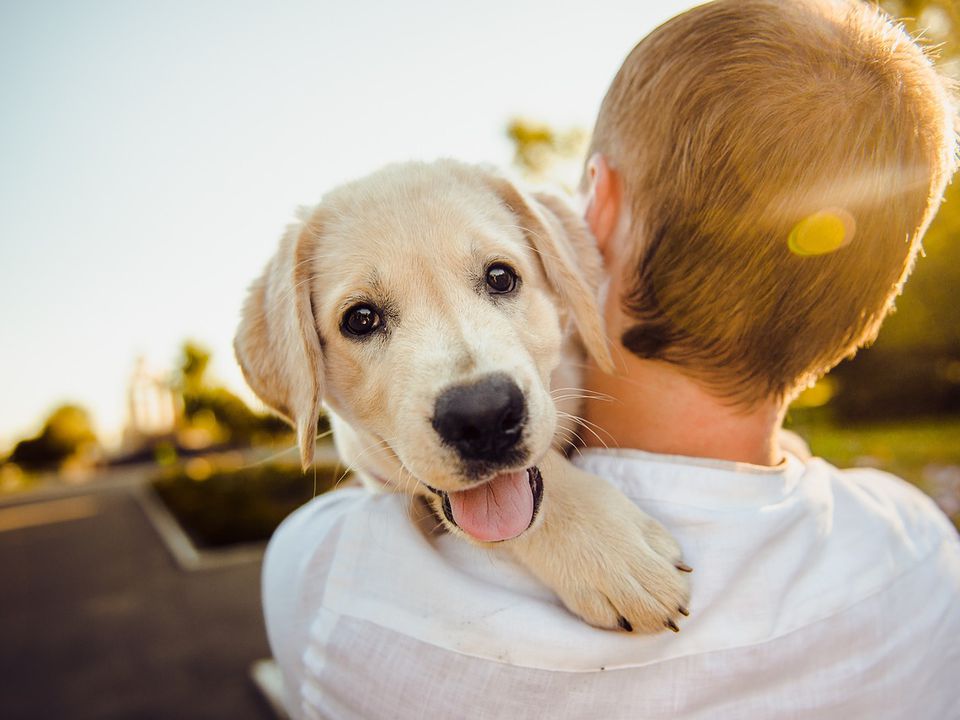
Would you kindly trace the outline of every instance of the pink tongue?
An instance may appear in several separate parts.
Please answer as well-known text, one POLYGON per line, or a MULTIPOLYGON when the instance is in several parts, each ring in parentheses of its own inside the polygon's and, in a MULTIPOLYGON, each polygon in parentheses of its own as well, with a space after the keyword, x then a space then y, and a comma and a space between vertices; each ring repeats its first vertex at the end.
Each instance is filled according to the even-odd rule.
POLYGON ((453 518, 462 530, 477 540, 488 542, 504 540, 515 537, 528 528, 533 518, 534 503, 526 469, 516 472, 499 474, 488 482, 471 489, 448 494, 453 518))

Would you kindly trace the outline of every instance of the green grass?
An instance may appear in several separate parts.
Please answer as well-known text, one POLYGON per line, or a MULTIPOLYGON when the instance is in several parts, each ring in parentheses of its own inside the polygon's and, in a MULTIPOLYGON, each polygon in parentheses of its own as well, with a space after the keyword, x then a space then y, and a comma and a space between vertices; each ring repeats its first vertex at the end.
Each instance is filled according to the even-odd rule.
MULTIPOLYGON (((960 418, 934 419, 845 426, 821 419, 817 421, 802 420, 795 417, 789 425, 808 442, 814 455, 821 457, 841 468, 864 466, 876 467, 892 473, 912 483, 925 492, 942 501, 944 492, 956 497, 960 490, 960 486, 934 488, 934 472, 937 468, 960 467, 960 418)), ((960 530, 960 511, 952 515, 953 521, 960 530)))
POLYGON ((832 423, 796 423, 792 428, 807 440, 814 454, 824 458, 839 467, 851 467, 861 465, 875 465, 924 488, 924 469, 932 465, 960 465, 960 418, 879 424, 864 426, 842 426, 832 423))

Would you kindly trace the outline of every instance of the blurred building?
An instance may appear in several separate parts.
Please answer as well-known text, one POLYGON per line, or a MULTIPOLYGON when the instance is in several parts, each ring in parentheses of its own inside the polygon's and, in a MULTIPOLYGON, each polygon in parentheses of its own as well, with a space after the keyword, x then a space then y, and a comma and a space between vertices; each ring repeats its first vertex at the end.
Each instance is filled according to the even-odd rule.
POLYGON ((140 356, 136 361, 128 383, 127 394, 127 417, 123 435, 122 446, 123 452, 129 453, 151 446, 158 440, 173 437, 183 413, 183 402, 179 391, 173 387, 169 373, 159 372, 151 368, 144 357, 140 356))

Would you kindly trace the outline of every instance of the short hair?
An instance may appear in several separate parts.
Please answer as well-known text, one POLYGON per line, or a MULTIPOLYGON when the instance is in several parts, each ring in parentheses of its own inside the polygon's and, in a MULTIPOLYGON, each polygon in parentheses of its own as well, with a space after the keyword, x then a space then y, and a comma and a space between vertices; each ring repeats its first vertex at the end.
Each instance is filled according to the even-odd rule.
POLYGON ((634 246, 624 281, 623 309, 633 325, 622 334, 621 343, 636 356, 674 363, 722 395, 747 406, 770 396, 786 399, 873 340, 911 268, 922 236, 936 211, 956 163, 956 121, 948 85, 910 36, 873 6, 842 0, 719 0, 684 13, 656 29, 633 49, 609 88, 596 122, 591 151, 602 153, 621 178, 634 246))

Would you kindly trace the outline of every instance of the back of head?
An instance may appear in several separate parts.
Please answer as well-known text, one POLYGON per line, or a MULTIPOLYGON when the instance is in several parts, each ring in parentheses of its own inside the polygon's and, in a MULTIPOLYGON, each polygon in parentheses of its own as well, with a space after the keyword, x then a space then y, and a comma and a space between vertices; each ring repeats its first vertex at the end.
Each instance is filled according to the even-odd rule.
POLYGON ((786 397, 873 339, 911 267, 922 235, 936 210, 955 161, 955 120, 945 84, 910 37, 869 5, 842 0, 719 0, 687 12, 655 30, 631 52, 607 93, 595 128, 592 151, 603 153, 622 179, 635 255, 629 260, 622 308, 633 324, 623 335, 623 345, 637 356, 678 364, 717 392, 747 404, 765 397, 786 397))

